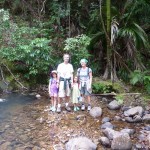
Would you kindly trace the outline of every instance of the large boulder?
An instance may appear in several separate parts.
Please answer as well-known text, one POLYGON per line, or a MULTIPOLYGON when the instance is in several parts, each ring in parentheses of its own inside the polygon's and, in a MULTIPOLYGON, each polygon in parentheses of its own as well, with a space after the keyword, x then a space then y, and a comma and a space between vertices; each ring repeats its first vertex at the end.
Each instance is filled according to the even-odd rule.
POLYGON ((142 116, 144 110, 143 109, 141 106, 136 106, 138 107, 134 107, 126 111, 124 111, 124 115, 128 117, 128 116, 131 117, 129 116, 133 116, 137 115, 142 116))
POLYGON ((150 123, 150 114, 147 114, 143 116, 143 121, 147 123, 150 123))
POLYGON ((76 150, 81 149, 84 150, 82 149, 87 150, 96 150, 97 146, 97 145, 92 142, 91 140, 86 137, 78 137, 76 138, 71 139, 66 143, 65 148, 66 146, 66 150, 76 150))
POLYGON ((119 101, 114 100, 108 104, 108 108, 112 110, 116 110, 120 108, 122 106, 117 102, 119 101))
POLYGON ((111 148, 113 150, 131 150, 132 146, 131 140, 129 134, 125 133, 119 133, 121 134, 116 134, 113 139, 112 141, 111 148))
POLYGON ((98 117, 100 117, 102 114, 102 109, 99 107, 93 107, 90 111, 90 115, 95 118, 98 117))

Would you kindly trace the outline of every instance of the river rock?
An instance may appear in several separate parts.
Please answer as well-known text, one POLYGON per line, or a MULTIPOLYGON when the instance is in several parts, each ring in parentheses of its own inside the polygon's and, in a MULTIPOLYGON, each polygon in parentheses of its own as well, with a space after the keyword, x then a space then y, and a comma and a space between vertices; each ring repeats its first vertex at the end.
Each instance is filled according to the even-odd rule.
POLYGON ((150 125, 148 125, 144 127, 144 130, 150 131, 150 125))
POLYGON ((78 137, 76 138, 71 139, 66 143, 65 148, 66 146, 66 150, 75 150, 79 149, 90 150, 96 150, 97 146, 97 145, 92 142, 91 140, 86 137, 78 137))
POLYGON ((116 134, 119 134, 119 132, 114 130, 110 128, 105 128, 107 129, 102 130, 103 134, 110 140, 112 140, 116 134))
POLYGON ((100 117, 102 114, 102 109, 99 107, 93 107, 90 111, 90 115, 95 118, 98 117, 100 117))
POLYGON ((140 106, 136 106, 138 107, 134 107, 124 112, 125 117, 126 116, 130 116, 128 117, 138 115, 142 116, 143 112, 143 108, 140 106))
POLYGON ((37 146, 35 146, 31 149, 34 150, 41 150, 41 148, 37 146))
POLYGON ((134 116, 134 118, 130 117, 125 117, 125 120, 130 123, 139 122, 143 121, 142 120, 142 119, 139 115, 135 115, 137 116, 134 116))
POLYGON ((110 140, 106 137, 100 137, 100 139, 99 139, 102 145, 106 147, 110 147, 111 145, 110 140))
POLYGON ((131 106, 123 106, 121 109, 123 112, 128 110, 132 108, 131 106))
POLYGON ((112 141, 111 148, 113 150, 131 150, 132 146, 131 140, 129 134, 125 133, 119 133, 121 134, 116 134, 113 139, 112 141))
POLYGON ((128 133, 129 135, 133 135, 135 133, 135 129, 123 129, 119 132, 124 133, 128 133))
POLYGON ((122 106, 117 102, 119 101, 114 100, 108 104, 108 108, 112 110, 116 110, 120 108, 122 106))
POLYGON ((101 125, 101 129, 104 129, 109 128, 113 129, 115 127, 109 122, 107 122, 101 125))
POLYGON ((109 117, 105 117, 102 119, 102 123, 110 122, 111 119, 109 117))
POLYGON ((147 114, 143 116, 143 121, 147 123, 150 123, 150 114, 147 114))
POLYGON ((41 98, 41 95, 40 94, 36 94, 36 98, 39 99, 41 98))

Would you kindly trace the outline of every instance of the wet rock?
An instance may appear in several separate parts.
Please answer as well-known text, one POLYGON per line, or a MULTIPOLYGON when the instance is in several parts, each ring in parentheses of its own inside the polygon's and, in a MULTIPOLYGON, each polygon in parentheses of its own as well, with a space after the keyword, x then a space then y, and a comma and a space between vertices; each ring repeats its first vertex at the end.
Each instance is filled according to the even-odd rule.
POLYGON ((113 139, 112 141, 111 148, 113 150, 131 150, 132 146, 131 140, 129 134, 125 133, 119 133, 121 134, 116 134, 113 139))
POLYGON ((109 122, 107 122, 101 125, 101 129, 104 129, 109 128, 113 129, 115 127, 109 122))
POLYGON ((110 147, 111 145, 110 140, 106 137, 100 137, 100 139, 99 139, 102 145, 106 147, 110 147))
POLYGON ((79 149, 90 150, 96 150, 97 146, 97 145, 92 142, 91 140, 86 137, 78 137, 76 138, 71 139, 66 143, 65 148, 66 146, 66 150, 75 150, 79 149))
POLYGON ((105 117, 102 119, 102 123, 110 122, 111 119, 109 117, 105 117))
POLYGON ((115 116, 114 119, 116 121, 121 121, 122 120, 120 116, 115 116))
POLYGON ((39 95, 38 93, 36 96, 37 99, 40 99, 41 97, 40 93, 39 95))
POLYGON ((119 134, 119 132, 114 130, 110 128, 107 128, 102 131, 105 136, 110 140, 112 140, 116 134, 119 134))
POLYGON ((126 116, 130 116, 128 117, 133 116, 137 115, 142 116, 143 112, 143 108, 140 106, 136 106, 138 107, 134 107, 124 112, 125 117, 126 116))
POLYGON ((20 138, 23 142, 27 142, 31 139, 26 135, 20 135, 19 139, 20 138))
POLYGON ((143 121, 147 123, 150 123, 150 114, 147 114, 143 116, 143 121))
POLYGON ((90 115, 95 118, 98 117, 100 117, 102 114, 102 109, 99 107, 93 107, 90 111, 90 115))
POLYGON ((120 108, 122 106, 117 102, 119 101, 114 100, 108 104, 108 108, 112 110, 116 110, 120 108))
POLYGON ((124 133, 128 133, 129 135, 133 135, 135 133, 135 129, 123 129, 119 132, 124 133))

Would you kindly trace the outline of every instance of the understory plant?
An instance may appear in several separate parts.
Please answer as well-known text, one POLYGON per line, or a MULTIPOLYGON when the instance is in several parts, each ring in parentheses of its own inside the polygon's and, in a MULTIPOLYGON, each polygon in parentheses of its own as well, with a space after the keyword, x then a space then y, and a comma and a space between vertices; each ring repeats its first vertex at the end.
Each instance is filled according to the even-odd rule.
POLYGON ((146 91, 148 93, 150 93, 150 72, 148 71, 143 71, 143 72, 139 70, 135 70, 132 74, 131 72, 130 81, 130 83, 133 85, 139 86, 143 87, 146 91))

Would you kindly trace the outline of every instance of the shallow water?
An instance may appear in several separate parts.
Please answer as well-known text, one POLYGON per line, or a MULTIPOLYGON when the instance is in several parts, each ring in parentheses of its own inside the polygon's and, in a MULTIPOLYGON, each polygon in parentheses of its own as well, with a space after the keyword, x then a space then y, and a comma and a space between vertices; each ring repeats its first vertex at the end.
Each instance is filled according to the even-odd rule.
MULTIPOLYGON (((64 108, 61 114, 54 113, 50 112, 45 112, 44 110, 46 106, 49 106, 50 102, 47 97, 42 97, 41 99, 37 99, 33 96, 17 94, 11 94, 3 97, 8 100, 0 104, 0 150, 39 150, 43 148, 43 150, 53 150, 54 148, 58 150, 64 149, 66 143, 70 138, 75 137, 82 136, 86 136, 93 140, 93 141, 97 141, 103 134, 100 128, 102 122, 102 118, 107 117, 113 119, 115 115, 120 115, 120 111, 110 111, 106 106, 106 104, 101 101, 101 99, 92 98, 92 106, 98 106, 102 108, 103 112, 103 116, 96 119, 92 118, 87 111, 81 112, 82 111, 76 112, 66 112, 64 108), (84 115, 83 119, 77 119, 77 115, 84 115)), ((116 126, 115 130, 120 130, 124 128, 135 128, 137 132, 143 125, 141 124, 131 124, 121 121, 112 121, 111 123, 116 126)), ((98 150, 105 149, 99 143, 98 150)), ((135 142, 136 141, 135 134, 131 139, 135 142)))

